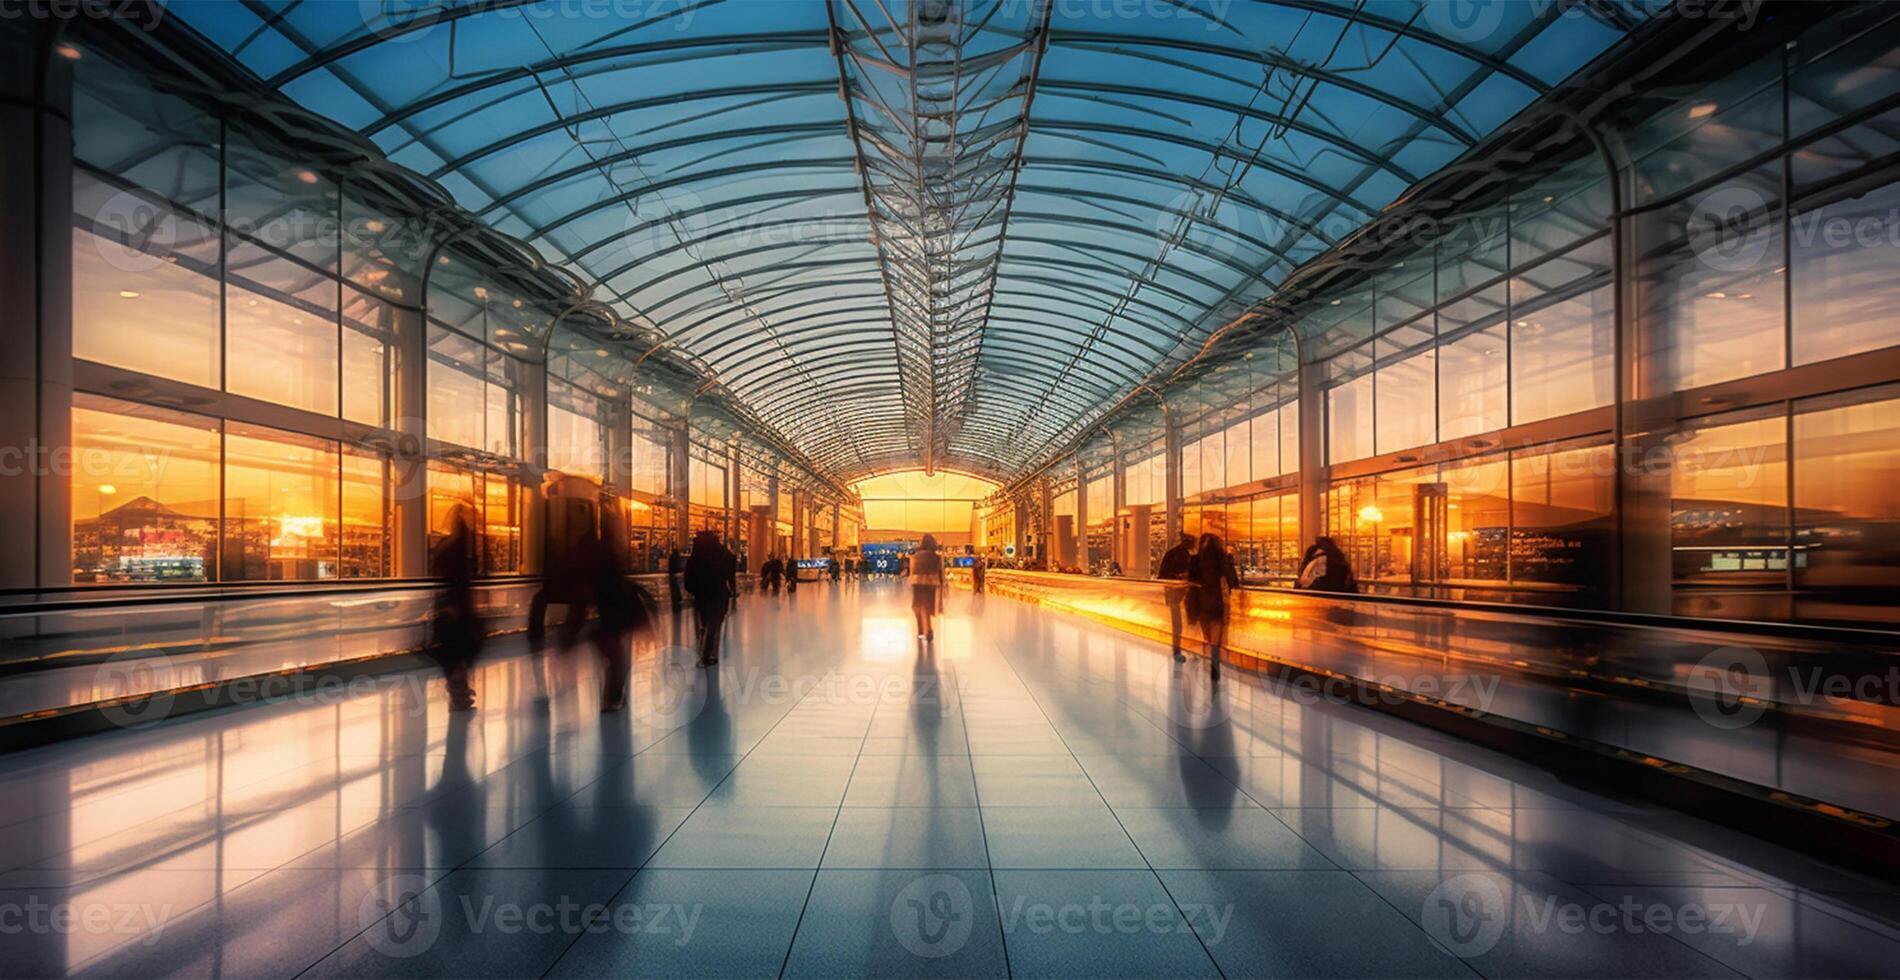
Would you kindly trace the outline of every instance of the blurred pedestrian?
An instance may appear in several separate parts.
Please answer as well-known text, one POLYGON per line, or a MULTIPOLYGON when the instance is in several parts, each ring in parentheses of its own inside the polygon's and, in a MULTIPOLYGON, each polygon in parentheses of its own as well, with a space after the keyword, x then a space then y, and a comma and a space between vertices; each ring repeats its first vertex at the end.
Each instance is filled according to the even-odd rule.
POLYGON ((733 600, 732 584, 735 574, 736 560, 732 553, 721 544, 717 532, 703 529, 695 535, 691 554, 685 559, 682 577, 684 588, 691 594, 698 621, 701 647, 699 665, 703 667, 717 664, 722 629, 733 600))
POLYGON ((926 642, 934 642, 934 619, 940 608, 939 601, 944 582, 943 563, 933 534, 924 534, 914 558, 904 564, 912 583, 912 606, 917 624, 918 636, 926 642))
POLYGON ((456 503, 449 512, 447 534, 431 549, 431 572, 444 583, 438 596, 433 621, 432 655, 443 672, 448 689, 451 711, 473 711, 476 700, 470 675, 486 638, 475 599, 473 581, 479 571, 479 548, 474 507, 466 503, 456 503))
POLYGON ((1224 548, 1219 536, 1210 532, 1201 536, 1198 547, 1190 559, 1187 577, 1192 591, 1190 602, 1211 662, 1211 675, 1214 680, 1219 680, 1222 651, 1227 630, 1228 590, 1240 587, 1234 561, 1224 548))
POLYGON ((1190 593, 1186 580, 1193 551, 1194 537, 1184 532, 1179 542, 1162 555, 1157 570, 1157 578, 1164 582, 1164 598, 1169 608, 1173 659, 1182 663, 1185 659, 1182 647, 1183 622, 1190 593))

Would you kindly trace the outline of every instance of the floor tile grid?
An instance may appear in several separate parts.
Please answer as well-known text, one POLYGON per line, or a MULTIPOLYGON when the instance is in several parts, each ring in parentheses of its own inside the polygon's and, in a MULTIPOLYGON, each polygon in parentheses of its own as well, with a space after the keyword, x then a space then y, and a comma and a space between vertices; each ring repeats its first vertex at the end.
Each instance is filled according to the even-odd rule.
MULTIPOLYGON (((617 764, 604 767, 595 778, 579 785, 571 793, 552 800, 546 807, 534 811, 533 815, 522 821, 520 826, 526 826, 535 820, 583 794, 590 788, 608 777, 623 767, 632 764, 647 749, 643 749, 627 759, 620 760, 617 764)), ((602 903, 610 909, 631 884, 640 871, 646 867, 665 845, 691 818, 690 812, 688 817, 677 825, 661 840, 651 850, 640 866, 629 873, 628 878, 606 903, 602 903)), ((470 856, 453 868, 437 869, 439 873, 430 873, 431 882, 430 887, 447 879, 451 874, 472 867, 487 849, 470 856)), ((379 919, 366 925, 355 934, 346 939, 330 952, 332 954, 348 946, 363 934, 371 930, 383 920, 379 919)), ((700 805, 717 790, 718 786, 731 778, 733 772, 737 770, 737 763, 721 778, 720 783, 709 787, 706 793, 692 809, 696 813, 700 805)), ((797 704, 787 707, 772 727, 776 728, 797 704)), ((313 968, 330 954, 326 954, 307 966, 304 971, 300 971, 299 977, 313 968)), ((572 948, 574 942, 577 942, 581 935, 585 935, 585 930, 581 930, 569 944, 568 949, 572 948)), ((741 764, 757 746, 756 742, 740 759, 741 764)), ((321 845, 303 853, 308 854, 330 845, 321 845)), ((558 955, 549 965, 548 970, 552 970, 554 965, 560 961, 558 955)), ((389 915, 393 915, 397 909, 393 908, 382 919, 387 919, 389 915)), ((494 846, 498 846, 507 839, 505 834, 494 846)), ((767 735, 772 730, 768 728, 767 735)), ((659 744, 657 739, 653 744, 659 744)), ((566 953, 564 948, 562 956, 566 953)), ((526 758, 526 753, 521 757, 526 758)))
MULTIPOLYGON (((605 909, 611 909, 633 885, 637 878, 680 830, 688 824, 699 810, 727 781, 731 780, 744 764, 783 722, 801 705, 812 698, 823 686, 815 685, 800 700, 787 706, 780 716, 739 758, 720 780, 708 789, 704 797, 694 806, 689 814, 653 848, 641 865, 616 892, 602 904, 605 909)), ((559 956, 554 959, 543 973, 543 977, 552 972, 559 963, 574 947, 586 933, 586 928, 578 930, 559 956)), ((786 959, 788 960, 797 931, 795 927, 787 944, 786 959)), ((832 828, 835 831, 838 814, 834 813, 832 828)), ((814 885, 818 869, 814 868, 812 874, 814 885)), ((843 803, 842 798, 837 809, 841 812, 843 803)), ((808 886, 807 903, 810 897, 810 886, 808 886)), ((854 757, 853 773, 855 774, 856 761, 854 757)), ((862 758, 861 750, 856 758, 862 758)), ((822 853, 819 864, 822 866, 822 853)), ((801 908, 801 920, 804 912, 801 908)), ((827 848, 830 843, 827 837, 827 848)))
MULTIPOLYGON (((990 646, 1000 659, 1001 663, 1010 671, 1011 675, 1028 696, 1045 722, 1056 731, 1057 737, 1069 751, 1071 758, 1082 771, 1084 775, 1114 819, 1138 854, 1142 854, 1142 859, 1149 873, 1174 905, 1177 912, 1193 931, 1197 941, 1208 961, 1222 977, 1226 976, 1225 970, 1206 944, 1206 940, 1201 934, 1199 927, 1195 926, 1194 921, 1181 906, 1179 901, 1173 894, 1162 877, 1153 867, 1146 855, 1128 832, 1120 817, 1095 782, 1095 777, 1088 772, 1087 767, 1082 765, 1080 758, 1075 755, 1073 749, 1059 727, 1051 720, 1047 711, 1032 686, 1023 681, 1021 675, 1010 658, 1009 652, 998 644, 991 642, 990 646)), ((1001 901, 998 895, 997 904, 999 915, 999 927, 1001 919, 1001 901)), ((991 875, 993 888, 994 886, 994 868, 991 875)), ((1246 797, 1252 802, 1252 796, 1246 797)))
MULTIPOLYGON (((864 746, 870 735, 873 725, 867 724, 864 734, 860 738, 858 750, 854 756, 850 776, 846 779, 845 790, 841 795, 816 866, 813 870, 805 899, 791 932, 781 961, 779 975, 783 977, 790 964, 792 953, 796 947, 798 934, 804 923, 804 917, 816 888, 818 877, 824 866, 824 859, 830 848, 831 842, 849 794, 851 782, 856 778, 858 767, 864 757, 864 746)), ((806 700, 812 696, 808 692, 806 700)), ((871 720, 875 721, 875 711, 871 720)))
POLYGON ((953 669, 952 676, 959 678, 959 692, 957 700, 958 718, 964 733, 965 749, 972 761, 973 796, 976 804, 978 828, 983 840, 987 878, 989 882, 993 905, 997 912, 997 928, 1004 962, 1006 970, 1011 969, 1009 964, 1007 930, 1002 926, 1001 897, 996 883, 994 864, 989 845, 987 825, 983 819, 981 783, 974 778, 974 748, 969 735, 970 727, 965 707, 967 702, 961 691, 960 674, 953 669))
MULTIPOLYGON (((1394 904, 1391 898, 1381 889, 1373 887, 1373 883, 1361 873, 1341 866, 1327 858, 1328 862, 1333 864, 1336 869, 1344 872, 1369 892, 1378 898, 1378 900, 1394 910, 1398 914, 1407 921, 1418 927, 1417 920, 1414 914, 1394 904)), ((1297 837, 1311 845, 1311 841, 1301 834, 1298 829, 1288 824, 1274 808, 1267 807, 1249 793, 1245 787, 1236 782, 1236 791, 1242 796, 1267 810, 1270 815, 1284 826, 1297 837)), ((1264 690, 1262 675, 1252 671, 1243 671, 1231 668, 1227 678, 1229 682, 1243 678, 1262 688, 1261 693, 1270 696, 1274 696, 1271 691, 1264 690)), ((1673 933, 1669 933, 1667 938, 1673 943, 1680 946, 1693 956, 1706 959, 1707 955, 1673 933)), ((1003 663, 1009 667, 1012 673, 1016 673, 1020 682, 1020 676, 1010 658, 1009 652, 999 646, 995 650, 1001 658, 1003 663)), ((1560 876, 1552 875, 1551 877, 1570 887, 1574 888, 1589 894, 1595 894, 1588 888, 1566 880, 1560 876)), ((1201 758, 1171 733, 1162 728, 1163 734, 1174 740, 1181 748, 1185 752, 1197 758, 1201 758)), ((1039 712, 1043 710, 1040 701, 1035 699, 1034 689, 1024 683, 1024 689, 1029 692, 1032 700, 1036 700, 1039 712)), ((1464 962, 1465 967, 1482 976, 1485 976, 1474 963, 1464 962)), ((1117 822, 1121 824, 1121 816, 1115 812, 1114 807, 1104 798, 1104 803, 1108 805, 1111 813, 1115 815, 1117 822)), ((1233 781, 1232 777, 1218 767, 1211 767, 1223 778, 1233 781)), ((1137 716, 1154 725, 1152 718, 1142 712, 1132 712, 1137 716)), ((1425 935, 1435 946, 1443 947, 1436 940, 1431 938, 1425 930, 1420 927, 1419 932, 1425 935)), ((1157 658, 1166 655, 1157 645, 1152 651, 1157 658)), ((1094 786, 1094 777, 1087 772, 1087 767, 1083 766, 1084 773, 1094 786)), ((1061 730, 1057 726, 1057 734, 1067 745, 1067 739, 1062 736, 1061 730)), ((1157 880, 1161 880, 1161 876, 1150 866, 1150 872, 1156 874, 1157 880)), ((1178 908, 1178 901, 1173 898, 1172 892, 1168 892, 1171 900, 1175 900, 1178 908)), ((1167 891, 1166 881, 1161 881, 1163 889, 1167 891)), ((1137 643, 1137 647, 1148 645, 1144 643, 1137 643)), ((1510 869, 1505 869, 1502 873, 1509 873, 1510 869)), ((1745 875, 1752 879, 1754 875, 1745 875)), ((1725 865, 1731 862, 1722 861, 1725 865)), ((1048 717, 1044 710, 1044 718, 1048 717)), ((1080 765, 1079 757, 1076 762, 1080 765)), ((1216 967, 1220 968, 1217 960, 1216 967)), ((1326 856, 1322 850, 1322 857, 1326 856)), ((1718 857, 1713 854, 1709 857, 1718 857)), ((1065 615, 1058 612, 1057 615, 1065 615)), ((1052 727, 1056 727, 1052 721, 1052 727)), ((1143 859, 1146 860, 1146 854, 1143 859)))

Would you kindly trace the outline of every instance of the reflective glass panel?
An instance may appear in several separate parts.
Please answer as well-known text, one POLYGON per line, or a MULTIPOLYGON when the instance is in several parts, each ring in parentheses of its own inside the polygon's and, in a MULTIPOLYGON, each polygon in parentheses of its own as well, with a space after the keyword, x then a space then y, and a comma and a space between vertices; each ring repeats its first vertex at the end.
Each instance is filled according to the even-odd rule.
POLYGON ((73 470, 72 499, 74 581, 81 583, 172 581, 205 581, 215 576, 218 532, 220 435, 217 421, 198 416, 82 394, 75 396, 72 417, 73 470))

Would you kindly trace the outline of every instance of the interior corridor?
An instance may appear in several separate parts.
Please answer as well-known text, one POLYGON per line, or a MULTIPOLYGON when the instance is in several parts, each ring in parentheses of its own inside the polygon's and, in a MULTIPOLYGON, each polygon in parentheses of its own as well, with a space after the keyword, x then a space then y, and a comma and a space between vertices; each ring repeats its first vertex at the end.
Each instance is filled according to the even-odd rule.
POLYGON ((742 598, 718 669, 702 673, 681 645, 643 649, 627 715, 599 715, 590 652, 529 657, 515 638, 497 643, 478 675, 479 710, 449 715, 439 677, 415 671, 3 758, 0 973, 41 976, 540 976, 1135 975, 1316 976, 1887 975, 1900 969, 1899 899, 1882 885, 1659 808, 1579 789, 1515 760, 1236 670, 1213 691, 1200 661, 1176 668, 1165 647, 998 597, 951 593, 932 653, 918 648, 902 585, 872 581, 742 598))

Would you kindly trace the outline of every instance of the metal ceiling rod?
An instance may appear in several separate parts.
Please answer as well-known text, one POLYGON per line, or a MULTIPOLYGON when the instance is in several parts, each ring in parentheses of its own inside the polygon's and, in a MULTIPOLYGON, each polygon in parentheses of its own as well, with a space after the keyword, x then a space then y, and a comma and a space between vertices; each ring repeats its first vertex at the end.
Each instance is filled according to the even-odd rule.
POLYGON ((1023 5, 1007 0, 913 0, 894 13, 881 0, 832 0, 827 4, 843 99, 890 314, 905 403, 905 413, 926 472, 934 472, 968 399, 1002 250, 1050 16, 1048 0, 1023 5))

